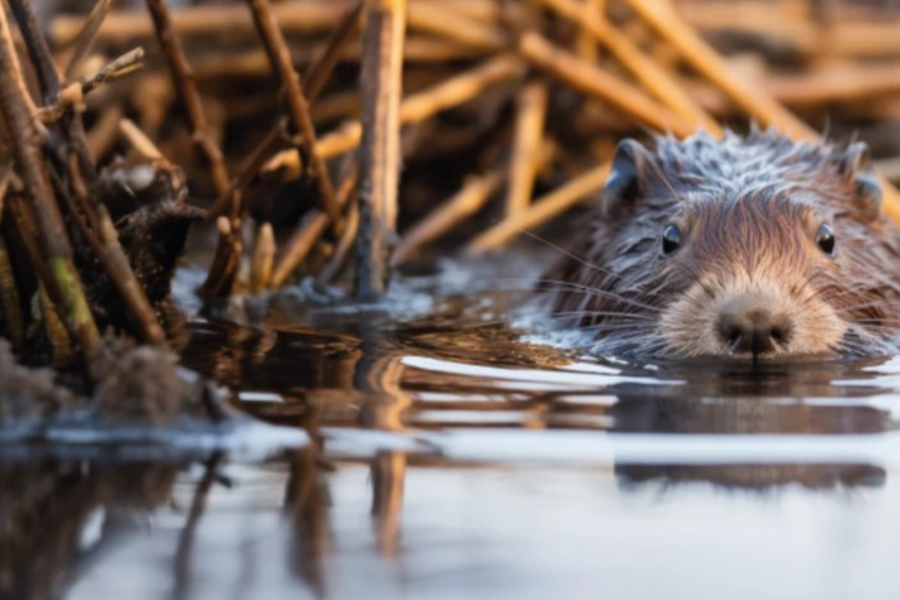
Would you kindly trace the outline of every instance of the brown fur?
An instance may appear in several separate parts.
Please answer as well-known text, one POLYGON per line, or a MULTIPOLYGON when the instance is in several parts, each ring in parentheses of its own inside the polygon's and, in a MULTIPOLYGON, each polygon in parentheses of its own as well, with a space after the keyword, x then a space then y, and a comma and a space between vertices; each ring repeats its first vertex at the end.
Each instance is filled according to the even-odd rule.
POLYGON ((893 341, 900 327, 900 279, 896 270, 900 253, 898 230, 860 198, 856 184, 862 150, 859 144, 844 149, 825 144, 794 143, 778 132, 753 130, 746 138, 730 133, 719 141, 702 132, 682 141, 660 136, 638 173, 636 199, 622 210, 598 207, 595 217, 573 246, 570 253, 538 286, 549 302, 554 316, 593 333, 602 353, 675 356, 718 356, 732 353, 715 335, 715 319, 724 303, 741 294, 758 296, 791 321, 792 338, 771 354, 777 356, 801 354, 882 354, 894 348, 893 341), (672 223, 682 230, 682 246, 670 256, 663 255, 661 241, 663 230, 672 223), (835 231, 836 249, 833 258, 822 252, 815 242, 816 230, 825 222, 835 231))

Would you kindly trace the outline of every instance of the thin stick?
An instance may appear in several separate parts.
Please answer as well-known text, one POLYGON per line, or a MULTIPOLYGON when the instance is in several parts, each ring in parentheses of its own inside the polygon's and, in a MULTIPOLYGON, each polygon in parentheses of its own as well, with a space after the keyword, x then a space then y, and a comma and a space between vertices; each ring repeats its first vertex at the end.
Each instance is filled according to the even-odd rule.
POLYGON ((670 131, 680 137, 685 137, 694 131, 695 127, 681 116, 662 106, 650 98, 641 90, 625 82, 613 75, 552 44, 537 33, 527 33, 520 40, 520 50, 523 56, 539 67, 573 87, 611 104, 642 122, 662 132, 670 131))
MULTIPOLYGON (((320 95, 340 57, 341 52, 351 40, 357 31, 363 4, 362 0, 358 0, 331 38, 323 53, 311 64, 305 77, 307 84, 306 88, 308 104, 312 107, 320 95)), ((216 218, 226 210, 230 194, 236 191, 242 193, 269 158, 270 154, 286 142, 287 132, 287 119, 279 119, 278 123, 270 130, 246 161, 238 176, 233 180, 228 193, 219 196, 207 213, 208 218, 216 218)), ((297 156, 296 164, 298 172, 303 163, 298 154, 294 149, 293 152, 297 156)))
POLYGON ((299 132, 302 146, 309 156, 307 164, 310 174, 317 183, 321 206, 329 217, 335 231, 340 231, 341 217, 330 178, 324 162, 315 151, 316 145, 316 134, 309 112, 309 107, 302 88, 299 76, 293 66, 289 49, 273 15, 268 0, 247 0, 250 6, 255 24, 268 56, 273 71, 286 96, 288 111, 294 129, 299 132))
POLYGON ((599 59, 598 42, 596 38, 584 24, 589 20, 593 20, 595 16, 601 15, 605 12, 606 4, 606 0, 580 0, 583 6, 584 20, 580 22, 580 28, 577 40, 577 52, 580 57, 595 64, 599 59))
POLYGON ((558 189, 535 201, 525 213, 507 219, 483 233, 470 243, 468 250, 474 253, 480 253, 500 247, 523 231, 537 226, 582 201, 591 194, 601 190, 609 174, 610 165, 607 164, 596 168, 574 179, 558 189))
POLYGON ((60 85, 59 76, 52 58, 47 42, 42 33, 37 17, 32 8, 29 0, 8 0, 16 21, 18 24, 27 48, 29 56, 36 69, 40 86, 43 91, 45 103, 52 102, 59 90, 60 85))
POLYGON ((357 237, 356 258, 356 296, 363 301, 373 301, 386 290, 390 275, 387 263, 390 240, 395 233, 400 159, 400 122, 399 113, 402 84, 402 58, 405 27, 406 0, 368 0, 361 82, 363 101, 363 127, 360 157, 360 188, 359 193, 360 231, 357 237))
POLYGON ((306 83, 306 97, 310 106, 314 105, 321 94, 343 51, 358 31, 360 18, 364 4, 362 0, 357 0, 355 4, 329 40, 328 44, 320 56, 312 62, 304 76, 306 83))
POLYGON ((192 131, 191 138, 198 152, 205 160, 210 170, 214 186, 220 195, 229 189, 229 179, 221 151, 211 136, 201 98, 194 81, 194 77, 181 44, 172 27, 168 7, 163 0, 145 0, 152 17, 160 46, 163 52, 175 87, 186 109, 192 131))
POLYGON ((38 110, 38 117, 46 124, 57 121, 71 108, 81 106, 83 102, 83 97, 100 86, 130 74, 143 67, 142 61, 144 54, 143 48, 135 48, 106 65, 91 77, 71 83, 62 90, 52 105, 43 107, 38 110))
POLYGON ((81 29, 76 38, 74 49, 65 70, 66 80, 70 80, 75 74, 84 58, 88 55, 96 40, 102 25, 107 16, 114 5, 115 0, 97 0, 91 12, 84 21, 81 29))
POLYGON ((159 162, 170 163, 155 144, 150 139, 134 122, 126 118, 120 120, 118 126, 119 132, 129 143, 134 151, 141 157, 150 161, 159 162))
POLYGON ((523 212, 527 207, 531 199, 540 151, 547 105, 547 91, 543 82, 534 82, 522 89, 518 96, 516 124, 512 152, 509 163, 509 183, 506 201, 506 215, 511 216, 523 212))
POLYGON ((359 215, 358 204, 351 204, 345 226, 334 252, 317 275, 317 281, 323 285, 331 283, 337 278, 347 261, 354 244, 358 230, 359 222, 359 215))

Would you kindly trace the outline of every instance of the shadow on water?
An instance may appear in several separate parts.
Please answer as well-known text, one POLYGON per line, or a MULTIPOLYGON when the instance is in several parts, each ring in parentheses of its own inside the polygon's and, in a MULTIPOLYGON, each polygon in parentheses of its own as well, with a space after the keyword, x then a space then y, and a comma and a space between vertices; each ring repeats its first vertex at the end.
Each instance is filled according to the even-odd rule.
MULTIPOLYGON (((521 333, 503 324, 508 296, 455 292, 408 289, 384 306, 310 308, 307 303, 278 299, 268 321, 251 327, 213 321, 193 322, 185 364, 239 391, 239 408, 263 420, 305 429, 315 443, 263 463, 245 463, 220 456, 149 462, 62 457, 0 457, 0 592, 3 598, 94 598, 112 589, 116 598, 454 597, 489 594, 501 597, 540 598, 554 592, 579 597, 603 582, 615 597, 714 597, 699 583, 687 584, 670 549, 683 545, 699 559, 715 557, 738 587, 722 592, 729 597, 754 597, 759 582, 742 571, 748 560, 770 567, 786 563, 796 568, 789 592, 814 596, 832 588, 799 558, 827 546, 840 555, 845 533, 822 541, 822 531, 839 530, 864 517, 884 526, 853 542, 863 557, 900 551, 889 532, 900 525, 890 505, 897 500, 900 451, 894 392, 900 384, 900 364, 896 360, 748 366, 716 363, 633 365, 578 357, 550 345, 523 343, 521 333), (636 563, 659 575, 652 581, 627 575, 636 563), (778 531, 778 545, 753 536, 757 530, 778 531)), ((888 580, 875 562, 845 573, 861 581, 888 580)))

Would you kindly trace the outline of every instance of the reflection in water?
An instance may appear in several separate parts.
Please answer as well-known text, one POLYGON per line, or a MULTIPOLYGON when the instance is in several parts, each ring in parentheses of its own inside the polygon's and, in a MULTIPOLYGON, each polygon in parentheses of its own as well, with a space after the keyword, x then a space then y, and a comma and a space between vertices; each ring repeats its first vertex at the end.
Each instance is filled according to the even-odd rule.
POLYGON ((183 465, 175 463, 101 463, 90 461, 38 459, 27 462, 0 462, 0 598, 9 599, 52 598, 63 597, 67 589, 106 552, 112 551, 117 541, 139 526, 141 516, 169 499, 176 475, 183 465))
MULTIPOLYGON (((721 569, 743 583, 740 570, 755 559, 768 565, 792 564, 793 573, 810 575, 826 557, 816 556, 809 565, 791 563, 828 547, 840 558, 852 535, 841 528, 880 506, 870 538, 856 542, 871 558, 895 547, 900 488, 892 478, 900 451, 880 455, 877 444, 858 452, 865 440, 898 440, 893 395, 899 364, 809 362, 752 369, 736 364, 635 365, 576 359, 557 348, 521 343, 519 333, 494 322, 505 309, 483 298, 443 298, 430 308, 436 317, 398 318, 396 311, 304 310, 304 320, 280 314, 278 325, 253 328, 213 322, 193 323, 186 365, 239 390, 240 407, 262 419, 305 429, 315 442, 281 459, 258 465, 235 465, 222 456, 206 460, 184 486, 189 462, 123 464, 52 460, 0 464, 0 592, 3 598, 95 597, 105 584, 126 598, 479 597, 542 598, 552 594, 584 598, 582 584, 621 597, 758 597, 751 585, 715 594, 698 579, 682 577, 689 564, 734 557, 721 569), (343 452, 329 431, 362 436, 362 430, 423 440, 431 452, 361 445, 366 451, 343 452), (764 460, 730 460, 737 444, 758 440, 806 450, 802 464, 769 453, 764 460), (795 544, 781 546, 756 537, 747 528, 771 528, 795 544), (872 504, 844 505, 841 495, 851 488, 872 504), (122 570, 133 574, 139 593, 111 575, 122 570), (643 445, 677 449, 677 455, 639 453, 643 445), (829 544, 813 534, 841 529, 829 544), (456 442, 470 453, 453 453, 456 442)), ((881 572, 872 560, 848 574, 848 581, 865 581, 881 572)), ((833 588, 793 579, 807 598, 833 588)))

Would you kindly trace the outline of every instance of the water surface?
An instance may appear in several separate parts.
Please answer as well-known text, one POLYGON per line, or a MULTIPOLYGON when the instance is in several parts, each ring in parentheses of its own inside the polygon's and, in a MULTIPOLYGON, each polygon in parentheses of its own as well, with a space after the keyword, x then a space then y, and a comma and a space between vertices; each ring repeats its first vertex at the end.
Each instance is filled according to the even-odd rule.
POLYGON ((522 283, 496 266, 449 263, 438 276, 408 277, 383 305, 362 307, 309 300, 309 285, 275 297, 264 321, 250 316, 246 325, 197 318, 192 323, 185 364, 239 391, 240 408, 262 420, 307 430, 314 443, 257 461, 224 453, 149 461, 138 456, 0 456, 0 593, 2 598, 461 598, 892 598, 900 583, 900 434, 897 423, 900 360, 805 362, 757 367, 716 363, 629 365, 536 344, 508 325, 522 283))

